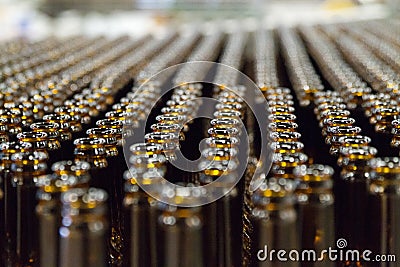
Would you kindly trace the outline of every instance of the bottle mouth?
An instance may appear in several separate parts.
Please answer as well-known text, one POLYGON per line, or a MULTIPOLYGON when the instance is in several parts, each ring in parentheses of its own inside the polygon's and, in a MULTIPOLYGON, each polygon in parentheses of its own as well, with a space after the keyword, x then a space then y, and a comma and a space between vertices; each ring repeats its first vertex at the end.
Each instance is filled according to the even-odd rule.
POLYGON ((70 161, 63 161, 57 162, 52 165, 52 171, 59 175, 70 174, 74 174, 78 176, 88 173, 90 169, 90 165, 88 162, 82 161, 72 161, 68 160, 70 161))
POLYGON ((297 118, 296 115, 292 114, 272 114, 267 118, 271 121, 278 122, 294 122, 296 119, 297 118))
POLYGON ((302 181, 309 182, 317 182, 322 181, 331 180, 332 176, 333 176, 334 172, 333 168, 327 165, 317 164, 314 164, 310 165, 302 165, 294 168, 293 173, 296 178, 302 181))
POLYGON ((33 149, 33 145, 30 143, 28 142, 14 141, 12 142, 8 142, 0 143, 0 150, 2 154, 13 154, 19 152, 23 152, 32 151, 33 149))
POLYGON ((185 107, 177 107, 171 106, 169 107, 163 107, 161 110, 162 113, 176 115, 182 114, 186 114, 189 113, 189 109, 185 107))
POLYGON ((275 90, 270 90, 267 95, 266 97, 267 101, 280 101, 293 100, 293 95, 292 97, 291 93, 280 93, 275 90))
POLYGON ((394 120, 391 122, 391 124, 394 128, 395 129, 400 129, 400 120, 398 119, 394 120))
POLYGON ((141 168, 145 168, 149 169, 154 168, 159 168, 165 165, 166 159, 164 155, 158 154, 154 154, 152 155, 134 155, 130 156, 129 161, 130 164, 134 167, 141 168))
POLYGON ((206 160, 208 159, 202 160, 199 164, 199 168, 204 172, 207 174, 206 172, 210 172, 210 175, 214 176, 218 175, 219 176, 224 173, 230 173, 234 172, 237 168, 238 164, 234 159, 230 158, 227 160, 206 160), (220 174, 212 175, 211 174, 211 173, 215 172, 221 172, 220 174))
MULTIPOLYGON (((390 177, 386 177, 385 174, 399 174, 400 172, 400 158, 398 157, 384 157, 382 158, 375 158, 370 160, 369 162, 369 166, 371 169, 372 176, 370 177, 373 179, 380 179, 380 175, 384 175, 386 179, 390 177)), ((397 179, 399 178, 394 178, 397 179)))
POLYGON ((347 108, 348 107, 344 104, 338 103, 337 104, 333 103, 325 103, 327 104, 322 104, 317 107, 316 110, 317 113, 321 113, 322 111, 329 110, 343 110, 347 108))
POLYGON ((87 187, 90 179, 89 175, 82 175, 78 176, 72 173, 65 173, 63 174, 51 174, 39 176, 36 181, 35 185, 40 188, 41 191, 45 193, 61 193, 73 188, 82 188, 87 187))
POLYGON ((177 134, 175 133, 156 132, 152 132, 145 135, 145 140, 150 143, 162 144, 167 143, 174 143, 179 142, 179 138, 177 134))
POLYGON ((294 122, 270 122, 268 126, 271 131, 279 132, 292 131, 296 131, 298 127, 298 124, 294 122))
POLYGON ((161 153, 163 149, 162 145, 153 143, 138 143, 130 146, 130 150, 133 155, 143 155, 145 154, 150 155, 157 154, 161 154, 161 153))
POLYGON ((242 104, 243 102, 244 101, 240 98, 235 96, 236 97, 220 97, 219 96, 218 101, 224 104, 242 104))
POLYGON ((153 131, 163 132, 167 132, 166 133, 170 132, 174 133, 179 132, 182 127, 178 124, 161 123, 157 123, 150 126, 153 131))
POLYGON ((242 116, 241 112, 240 112, 236 110, 227 111, 229 110, 222 111, 220 110, 213 113, 214 117, 219 118, 233 118, 237 119, 241 117, 242 116))
POLYGON ((122 111, 117 111, 113 110, 115 111, 110 111, 105 114, 105 117, 108 118, 112 118, 122 120, 128 120, 134 117, 136 114, 132 112, 122 111))
POLYGON ((216 105, 216 109, 219 110, 241 110, 243 109, 243 105, 239 103, 219 103, 216 105))
POLYGON ((238 126, 240 124, 239 120, 232 118, 219 118, 217 119, 212 119, 210 122, 211 125, 217 128, 223 127, 226 126, 238 126))
POLYGON ((211 147, 207 148, 202 151, 202 156, 204 157, 208 160, 229 160, 233 157, 237 156, 238 151, 234 148, 214 148, 211 147))
POLYGON ((276 153, 293 153, 300 152, 303 150, 304 146, 304 144, 300 142, 273 142, 271 143, 271 147, 275 152, 276 153))
POLYGON ((72 212, 67 212, 68 215, 78 215, 86 212, 90 212, 90 210, 104 212, 106 206, 106 202, 108 198, 108 195, 106 191, 102 189, 94 188, 85 189, 81 188, 75 188, 67 191, 61 194, 61 200, 63 205, 66 210, 72 212), (71 211, 79 211, 76 213, 71 211))
POLYGON ((290 206, 294 204, 295 200, 294 191, 296 187, 296 182, 290 179, 272 177, 265 180, 257 190, 253 193, 252 198, 253 202, 256 206, 265 207, 271 211, 280 209, 286 206, 290 206))
POLYGON ((293 131, 289 131, 291 132, 272 132, 270 133, 270 137, 276 142, 294 142, 298 141, 301 137, 301 135, 299 132, 293 131))
POLYGON ((273 163, 282 167, 294 167, 307 162, 309 157, 305 154, 300 152, 296 152, 294 153, 274 153, 272 159, 273 163))
POLYGON ((209 128, 208 131, 207 131, 210 136, 220 138, 220 137, 223 138, 235 137, 239 134, 239 130, 235 127, 231 127, 219 128, 211 127, 213 128, 209 128))
POLYGON ((320 116, 322 120, 326 118, 345 118, 349 116, 350 116, 350 111, 346 110, 328 110, 323 112, 322 113, 321 111, 320 116))
POLYGON ((88 134, 90 138, 110 138, 115 137, 118 133, 116 129, 110 128, 91 128, 86 131, 86 134, 88 134))
POLYGON ((327 118, 323 120, 323 124, 331 126, 349 126, 355 123, 355 119, 353 118, 345 118, 341 117, 343 118, 327 118))
POLYGON ((360 133, 361 132, 361 128, 357 126, 332 126, 334 127, 330 127, 327 130, 328 135, 347 135, 351 134, 356 135, 360 133))
POLYGON ((28 152, 18 152, 14 154, 11 156, 11 160, 16 163, 21 163, 27 165, 33 165, 38 164, 44 162, 48 159, 48 155, 46 153, 39 151, 30 151, 28 152))
POLYGON ((80 149, 87 150, 93 149, 104 148, 104 146, 106 143, 105 139, 101 138, 93 138, 88 137, 84 138, 80 138, 75 140, 74 143, 75 147, 80 149))
POLYGON ((354 147, 348 146, 350 147, 343 147, 340 151, 341 155, 350 159, 348 160, 361 160, 372 159, 377 153, 378 152, 376 148, 369 146, 364 146, 354 147))
POLYGON ((50 122, 37 122, 39 123, 35 123, 31 124, 30 128, 34 131, 36 130, 43 131, 58 131, 56 130, 60 127, 58 123, 50 122))
POLYGON ((37 132, 32 131, 30 132, 24 132, 17 134, 17 137, 20 141, 25 142, 33 142, 44 141, 48 138, 48 134, 46 132, 40 131, 35 131, 37 132))
POLYGON ((166 114, 162 114, 164 115, 160 115, 156 116, 156 120, 159 122, 175 124, 182 124, 187 120, 187 116, 182 115, 166 114))
POLYGON ((380 107, 373 110, 373 115, 378 116, 376 115, 385 116, 389 116, 398 115, 400 112, 400 108, 396 107, 380 107))
POLYGON ((269 107, 268 109, 270 113, 275 114, 290 114, 294 113, 295 110, 294 107, 269 107))
POLYGON ((371 138, 367 136, 359 135, 355 135, 357 136, 346 136, 340 137, 338 141, 344 146, 369 146, 367 145, 371 142, 371 138))
POLYGON ((219 137, 212 137, 214 136, 206 138, 206 144, 214 148, 236 148, 239 143, 239 139, 235 137, 229 137, 225 138, 219 137))
POLYGON ((104 119, 102 120, 98 120, 96 123, 97 126, 101 128, 122 128, 123 126, 123 122, 119 120, 108 119, 104 119))

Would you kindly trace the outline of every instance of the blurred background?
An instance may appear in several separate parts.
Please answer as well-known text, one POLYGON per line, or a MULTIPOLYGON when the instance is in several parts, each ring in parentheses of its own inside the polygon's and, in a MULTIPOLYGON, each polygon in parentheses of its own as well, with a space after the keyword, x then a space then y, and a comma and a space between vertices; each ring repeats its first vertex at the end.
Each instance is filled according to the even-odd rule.
POLYGON ((17 37, 23 37, 37 39, 50 35, 62 36, 76 34, 96 35, 100 34, 115 36, 123 34, 140 35, 150 32, 156 34, 165 30, 169 27, 186 27, 187 25, 200 24, 205 30, 212 29, 215 24, 222 25, 227 28, 246 27, 251 28, 261 24, 267 27, 274 27, 284 25, 319 23, 377 18, 400 15, 400 0, 0 0, 0 21, 1 27, 0 36, 1 40, 17 37))

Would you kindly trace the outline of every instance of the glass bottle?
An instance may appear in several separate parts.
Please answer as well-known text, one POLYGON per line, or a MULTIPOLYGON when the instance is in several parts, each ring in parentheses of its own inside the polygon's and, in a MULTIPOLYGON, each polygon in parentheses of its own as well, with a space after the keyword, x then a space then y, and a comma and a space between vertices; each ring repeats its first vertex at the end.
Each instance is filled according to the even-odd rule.
POLYGON ((61 224, 61 193, 73 188, 88 188, 90 177, 89 173, 90 166, 88 162, 79 161, 75 163, 71 161, 63 161, 61 162, 57 162, 52 166, 53 174, 45 175, 38 177, 36 184, 38 188, 37 194, 38 202, 36 209, 37 216, 38 216, 40 248, 40 266, 47 267, 57 267, 59 263, 59 238, 58 231, 61 224))
POLYGON ((349 118, 350 114, 351 114, 350 111, 346 110, 328 110, 321 112, 319 115, 319 126, 322 127, 323 127, 323 123, 325 119, 332 118, 349 118))
POLYGON ((0 231, 2 243, 1 242, 0 247, 3 248, 0 260, 3 265, 7 266, 6 263, 12 261, 8 258, 12 256, 11 254, 12 250, 11 241, 11 237, 13 234, 15 223, 8 218, 16 218, 16 210, 10 207, 16 207, 16 201, 15 197, 11 197, 13 190, 13 182, 11 174, 11 156, 19 152, 27 152, 33 150, 31 143, 10 142, 0 143, 0 171, 2 182, 1 187, 3 194, 3 200, 2 205, 0 210, 2 213, 0 217, 2 218, 0 222, 0 231))
POLYGON ((7 119, 9 131, 11 135, 17 135, 17 134, 22 132, 22 125, 21 112, 18 110, 9 110, 1 109, 0 112, 0 118, 2 118, 7 119))
POLYGON ((106 158, 107 152, 105 146, 106 141, 102 138, 79 138, 74 141, 75 149, 74 153, 75 155, 75 161, 86 161, 91 165, 91 169, 96 169, 94 170, 105 168, 109 165, 108 164, 106 158))
POLYGON ((305 154, 300 152, 296 152, 294 153, 277 153, 273 154, 272 161, 273 163, 270 171, 271 175, 277 178, 295 179, 295 175, 294 175, 293 171, 296 167, 307 163, 309 157, 305 154))
POLYGON ((375 124, 375 131, 381 133, 390 133, 392 129, 392 121, 400 118, 400 108, 396 106, 387 106, 378 108, 372 110, 372 115, 370 118, 370 122, 374 124, 375 124))
POLYGON ((296 142, 300 141, 301 135, 299 132, 270 132, 270 138, 271 138, 273 142, 296 142))
POLYGON ((57 123, 53 123, 44 121, 45 122, 39 122, 31 124, 30 127, 31 128, 33 132, 39 133, 43 132, 47 134, 46 138, 47 146, 46 150, 49 152, 49 158, 51 161, 53 163, 62 159, 63 155, 63 150, 59 150, 61 147, 61 142, 60 144, 61 139, 59 130, 59 126, 57 123))
POLYGON ((185 267, 187 266, 200 267, 204 266, 203 243, 203 238, 202 234, 203 228, 203 219, 200 207, 194 208, 186 208, 167 205, 159 202, 157 206, 161 214, 158 218, 156 230, 158 265, 166 267, 185 267))
MULTIPOLYGON (((377 148, 367 146, 363 147, 355 148, 350 147, 342 151, 342 155, 337 164, 342 167, 340 179, 337 184, 337 190, 342 193, 337 195, 336 200, 336 204, 339 208, 338 216, 338 220, 341 225, 338 230, 338 234, 348 242, 347 249, 357 249, 361 251, 369 249, 366 244, 369 233, 367 229, 368 217, 368 209, 363 208, 368 202, 368 190, 370 174, 369 161, 374 158, 377 153, 377 148)), ((348 264, 360 264, 360 262, 349 262, 348 264)))
POLYGON ((8 132, 8 126, 7 119, 4 118, 0 118, 0 143, 4 143, 9 141, 8 132))
POLYGON ((96 126, 99 128, 111 128, 117 130, 117 132, 115 135, 117 138, 119 146, 120 145, 122 145, 124 136, 128 136, 132 134, 132 129, 126 128, 124 128, 124 126, 123 121, 119 120, 107 119, 101 119, 103 120, 99 120, 96 122, 96 126))
POLYGON ((339 148, 341 144, 340 145, 339 139, 344 136, 354 136, 359 135, 360 131, 361 133, 361 128, 356 126, 334 126, 327 129, 327 135, 325 139, 325 142, 330 145, 333 151, 339 148))
POLYGON ((268 179, 253 193, 252 202, 254 206, 251 217, 251 223, 253 228, 251 249, 252 253, 252 257, 250 266, 272 266, 276 267, 283 266, 300 266, 299 262, 295 261, 291 261, 283 262, 278 260, 275 256, 271 258, 268 252, 273 249, 276 251, 283 249, 288 251, 299 248, 299 234, 296 227, 297 219, 297 214, 295 208, 295 198, 293 193, 295 189, 295 185, 293 181, 288 179, 272 177, 268 179))
MULTIPOLYGON (((334 209, 333 180, 332 181, 333 170, 329 165, 302 165, 295 168, 293 172, 298 182, 295 192, 297 200, 298 220, 301 233, 301 248, 304 250, 313 250, 317 252, 318 257, 323 250, 331 246, 335 243, 334 209)), ((335 263, 329 259, 325 258, 314 262, 303 262, 300 266, 327 266, 334 267, 335 263)))
POLYGON ((293 122, 272 122, 268 124, 268 126, 269 130, 275 132, 286 132, 297 131, 298 125, 297 123, 293 122))
POLYGON ((175 157, 175 150, 180 146, 179 141, 179 137, 175 133, 153 132, 145 135, 145 141, 149 143, 162 145, 163 149, 163 152, 167 158, 168 159, 174 159, 175 157))
POLYGON ((81 267, 104 267, 108 266, 107 243, 108 232, 107 203, 107 194, 104 190, 95 188, 84 189, 79 188, 75 189, 71 189, 61 194, 62 208, 62 225, 59 229, 60 241, 60 267, 68 267, 72 266, 81 267))
MULTIPOLYGON (((139 175, 143 178, 143 182, 147 184, 156 184, 160 178, 154 177, 149 173, 137 173, 134 167, 124 173, 125 184, 124 189, 125 193, 124 204, 124 208, 126 212, 125 238, 127 240, 126 251, 126 266, 135 267, 157 266, 157 253, 156 249, 157 243, 155 230, 157 222, 155 204, 156 206, 156 200, 146 193, 137 183, 135 176, 139 175)), ((160 174, 163 174, 163 170, 159 170, 160 174)))
POLYGON ((81 120, 81 116, 72 111, 67 107, 63 106, 59 106, 61 107, 56 107, 54 111, 55 113, 61 116, 65 115, 69 116, 68 122, 70 126, 71 132, 74 133, 80 132, 82 129, 81 120))
POLYGON ((242 205, 237 186, 232 187, 237 175, 236 171, 238 164, 235 156, 237 152, 236 149, 210 147, 207 152, 203 151, 203 153, 207 153, 207 159, 202 161, 199 166, 202 171, 199 178, 199 185, 206 185, 214 181, 215 186, 221 189, 227 189, 233 188, 223 197, 214 202, 203 206, 204 222, 204 247, 207 257, 205 261, 206 266, 233 266, 237 262, 241 247, 235 235, 236 225, 241 217, 241 213, 237 214, 242 205), (222 174, 224 177, 224 182, 217 181, 222 174))
POLYGON ((273 122, 295 122, 296 120, 296 115, 292 114, 272 114, 268 116, 268 119, 273 122))
MULTIPOLYGON (((400 241, 398 231, 398 227, 400 219, 398 210, 400 205, 399 186, 400 161, 398 157, 385 157, 383 158, 374 158, 369 161, 370 173, 369 171, 370 180, 368 188, 369 202, 370 207, 368 210, 368 247, 374 254, 387 255, 392 254, 397 255, 400 250, 400 241)), ((385 263, 379 263, 375 266, 396 266, 397 262, 387 262, 385 263)))
POLYGON ((274 151, 276 153, 280 153, 284 154, 287 153, 291 153, 302 152, 304 145, 302 142, 297 142, 273 142, 271 143, 271 147, 274 151))
POLYGON ((28 267, 40 265, 39 252, 38 225, 35 211, 36 205, 36 188, 35 183, 37 178, 45 174, 47 168, 46 161, 49 159, 46 153, 34 151, 32 152, 20 152, 16 153, 11 156, 11 172, 12 186, 9 193, 10 200, 9 204, 14 203, 17 205, 7 208, 16 210, 16 212, 7 218, 8 225, 15 225, 11 231, 10 242, 10 254, 7 258, 8 261, 6 266, 24 266, 28 267))
POLYGON ((101 138, 105 140, 105 142, 104 146, 106 150, 106 153, 107 157, 114 157, 118 155, 118 151, 117 147, 118 143, 117 134, 118 133, 116 129, 110 128, 91 128, 86 131, 87 135, 88 134, 89 138, 101 138))
POLYGON ((59 129, 61 141, 67 141, 71 140, 72 136, 70 127, 70 123, 71 117, 68 115, 59 115, 54 113, 52 114, 47 114, 43 116, 43 120, 47 122, 54 123, 55 123, 59 125, 59 129))
POLYGON ((7 266, 7 260, 10 264, 11 251, 12 241, 11 237, 13 234, 15 223, 12 219, 16 217, 16 209, 9 209, 16 206, 16 198, 14 197, 13 184, 11 173, 11 156, 16 153, 21 152, 27 152, 33 150, 31 143, 10 142, 0 143, 0 171, 2 183, 1 184, 1 190, 3 194, 3 199, 1 205, 0 212, 0 230, 1 240, 0 248, 2 252, 0 260, 3 266, 7 266))
POLYGON ((338 141, 342 144, 341 145, 337 150, 332 147, 331 146, 330 153, 330 154, 335 155, 339 155, 339 157, 341 156, 346 149, 353 148, 357 148, 367 146, 369 146, 371 139, 370 137, 361 135, 357 135, 355 136, 346 136, 340 137, 338 141))
POLYGON ((322 125, 323 125, 322 129, 322 133, 325 137, 326 136, 328 131, 329 131, 328 127, 343 126, 351 126, 355 123, 355 119, 351 118, 327 118, 323 120, 322 125))
POLYGON ((30 143, 31 143, 34 150, 42 152, 48 154, 47 150, 48 148, 48 134, 44 132, 36 132, 30 131, 32 132, 22 132, 16 135, 19 142, 30 143))
POLYGON ((391 146, 395 147, 399 147, 400 145, 400 120, 394 120, 390 123, 392 124, 392 128, 391 132, 393 135, 391 142, 391 146))
POLYGON ((181 130, 181 126, 178 124, 161 123, 152 124, 150 128, 154 131, 153 132, 172 133, 178 135, 180 141, 184 141, 185 139, 184 133, 181 130))
POLYGON ((86 131, 90 138, 99 138, 105 140, 104 147, 106 151, 106 155, 108 164, 108 168, 103 169, 103 183, 102 188, 106 189, 109 194, 110 212, 111 234, 111 246, 112 250, 111 255, 113 265, 118 266, 122 264, 123 257, 122 253, 123 239, 121 231, 122 231, 122 215, 121 211, 123 199, 123 181, 118 177, 122 177, 121 164, 126 162, 121 157, 117 157, 119 153, 118 148, 118 130, 113 128, 91 128, 86 131))

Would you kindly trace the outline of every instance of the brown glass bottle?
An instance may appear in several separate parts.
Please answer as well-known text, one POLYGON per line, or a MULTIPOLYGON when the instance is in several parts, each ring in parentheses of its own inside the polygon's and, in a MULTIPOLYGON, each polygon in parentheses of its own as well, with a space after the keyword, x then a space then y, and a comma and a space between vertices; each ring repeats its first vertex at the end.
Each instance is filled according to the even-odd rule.
POLYGON ((200 207, 194 208, 186 208, 171 206, 162 203, 158 203, 158 208, 162 214, 158 218, 156 228, 158 266, 171 267, 184 267, 188 266, 199 267, 204 267, 203 258, 203 241, 202 237, 203 221, 200 207))
POLYGON ((26 267, 39 266, 40 262, 39 256, 39 250, 38 225, 35 211, 36 205, 36 191, 35 182, 38 177, 45 174, 47 167, 46 162, 48 158, 47 154, 40 152, 19 152, 11 156, 11 171, 12 187, 10 191, 9 197, 14 199, 15 206, 8 208, 17 210, 14 218, 10 216, 8 219, 10 224, 14 224, 15 228, 11 232, 11 238, 10 247, 11 255, 7 258, 8 262, 5 266, 17 266, 26 267))
MULTIPOLYGON (((377 155, 377 150, 373 147, 366 146, 364 147, 354 148, 350 147, 343 151, 338 163, 342 168, 340 179, 337 185, 341 193, 340 195, 337 195, 336 202, 338 206, 338 220, 341 225, 337 230, 339 236, 347 240, 348 244, 346 249, 356 249, 360 251, 367 249, 367 237, 370 233, 367 229, 368 217, 367 213, 368 209, 363 208, 368 202, 369 170, 369 161, 377 155)), ((353 261, 343 262, 344 266, 357 266, 365 264, 360 257, 360 261, 353 261)))
MULTIPOLYGON (((303 165, 295 168, 294 173, 298 183, 295 193, 297 200, 298 220, 301 233, 301 249, 306 250, 315 250, 319 258, 322 251, 335 244, 334 210, 334 197, 332 189, 333 185, 332 175, 334 170, 329 166, 323 165, 303 165)), ((335 263, 326 257, 317 261, 304 261, 300 265, 306 267, 319 266, 327 266, 334 267, 335 263)))
POLYGON ((57 267, 59 263, 59 245, 60 241, 58 231, 61 225, 61 193, 73 188, 88 188, 90 179, 89 170, 90 166, 87 162, 79 161, 75 163, 71 161, 64 161, 53 164, 52 169, 55 173, 38 177, 36 184, 38 188, 37 194, 38 202, 36 209, 38 220, 38 226, 40 245, 40 266, 45 267, 57 267))
POLYGON ((109 194, 110 211, 111 237, 111 246, 112 252, 110 252, 113 266, 121 266, 123 258, 122 251, 123 242, 122 229, 122 213, 121 213, 123 197, 123 181, 119 178, 123 176, 121 166, 125 162, 122 155, 118 156, 119 152, 118 146, 120 142, 117 129, 109 128, 92 128, 86 131, 90 138, 100 138, 105 140, 104 147, 106 151, 107 163, 108 161, 108 167, 103 170, 104 174, 103 175, 108 178, 103 180, 104 184, 103 187, 109 194))
POLYGON ((60 267, 68 267, 72 266, 81 267, 104 267, 108 266, 107 244, 108 231, 107 202, 107 194, 103 189, 90 188, 87 190, 79 188, 69 190, 61 195, 62 207, 62 225, 59 230, 60 238, 60 267))
MULTIPOLYGON (((157 242, 155 233, 156 225, 156 200, 146 193, 137 183, 135 176, 141 176, 145 175, 144 181, 148 184, 158 183, 158 177, 153 177, 145 173, 138 173, 135 168, 132 168, 124 173, 125 185, 125 189, 124 208, 126 212, 125 238, 126 242, 126 257, 124 258, 125 266, 130 267, 148 267, 157 266, 157 255, 156 250, 157 242)), ((161 169, 159 173, 163 173, 161 169)))
MULTIPOLYGON (((399 185, 400 161, 398 157, 373 158, 369 163, 370 171, 370 182, 368 187, 369 201, 370 208, 368 210, 368 247, 374 253, 370 256, 377 254, 386 255, 395 255, 396 259, 400 248, 399 229, 398 227, 400 219, 398 210, 400 206, 399 189, 399 185)), ((393 267, 398 264, 392 261, 390 262, 382 262, 376 263, 370 262, 368 266, 393 267)))
POLYGON ((203 170, 199 178, 200 185, 206 185, 214 181, 216 187, 222 188, 231 189, 224 197, 214 202, 208 204, 203 207, 204 221, 204 246, 205 255, 209 255, 205 259, 206 266, 236 266, 237 262, 237 257, 240 253, 241 248, 239 242, 234 242, 235 238, 235 226, 241 215, 238 218, 234 217, 237 212, 241 207, 241 199, 238 194, 238 188, 232 183, 236 177, 237 159, 235 158, 236 150, 228 147, 222 148, 218 148, 214 147, 207 150, 207 159, 201 162, 199 167, 203 170), (217 180, 222 175, 227 178, 226 183, 222 183, 217 180))
POLYGON ((299 248, 299 234, 296 226, 297 220, 297 216, 295 208, 295 199, 293 193, 295 187, 292 180, 283 178, 269 178, 261 186, 258 190, 254 192, 252 199, 254 207, 252 211, 251 222, 253 227, 252 240, 252 253, 251 266, 300 266, 299 261, 288 261, 284 262, 280 261, 276 258, 276 254, 271 257, 269 251, 282 249, 287 251, 299 248))
POLYGON ((12 241, 11 237, 15 231, 14 229, 15 225, 9 218, 16 218, 16 209, 10 207, 16 207, 16 201, 15 197, 11 197, 13 193, 13 181, 11 177, 10 171, 11 167, 11 157, 14 153, 32 151, 32 146, 30 143, 10 142, 0 143, 0 156, 2 185, 3 199, 1 210, 0 233, 2 242, 0 246, 2 248, 0 262, 1 260, 2 265, 6 266, 7 262, 10 262, 9 259, 12 255, 12 241))

